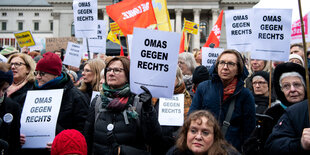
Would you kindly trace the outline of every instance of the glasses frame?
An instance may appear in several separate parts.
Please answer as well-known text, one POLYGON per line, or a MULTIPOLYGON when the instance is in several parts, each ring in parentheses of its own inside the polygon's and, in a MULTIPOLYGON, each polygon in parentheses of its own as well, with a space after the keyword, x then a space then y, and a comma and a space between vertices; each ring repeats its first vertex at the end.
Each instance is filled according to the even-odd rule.
POLYGON ((219 61, 218 66, 218 67, 222 67, 220 68, 225 67, 226 64, 228 68, 231 68, 236 66, 237 64, 238 63, 231 62, 219 61))
POLYGON ((26 63, 18 62, 20 63, 15 62, 17 63, 10 63, 11 67, 14 65, 15 67, 19 67, 23 65, 27 66, 26 65, 26 63))
POLYGON ((107 73, 111 72, 112 70, 114 74, 120 74, 122 70, 123 72, 124 68, 111 68, 107 67, 106 70, 107 73))
POLYGON ((46 72, 36 71, 34 73, 35 76, 40 75, 42 77, 46 75, 47 73, 46 72))

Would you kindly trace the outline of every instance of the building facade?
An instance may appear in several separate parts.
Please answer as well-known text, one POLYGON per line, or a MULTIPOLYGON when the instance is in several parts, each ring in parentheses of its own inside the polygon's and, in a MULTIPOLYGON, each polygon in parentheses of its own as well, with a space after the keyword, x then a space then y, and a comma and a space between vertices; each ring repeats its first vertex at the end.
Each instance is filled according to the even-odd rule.
MULTIPOLYGON (((35 38, 36 37, 65 37, 74 36, 74 28, 72 4, 73 0, 42 0, 42 2, 29 5, 29 0, 2 0, 0 3, 0 38, 14 38, 13 33, 23 30, 31 30, 35 38)), ((205 43, 208 36, 222 9, 225 10, 251 8, 260 1, 258 0, 167 0, 167 5, 171 21, 172 31, 181 33, 184 19, 200 24, 200 29, 198 35, 192 35, 190 41, 190 50, 194 48, 200 48, 205 43)), ((106 0, 98 0, 98 19, 109 20, 105 7, 114 3, 116 1, 106 0)), ((226 48, 226 42, 225 23, 223 18, 222 30, 220 47, 226 48)), ((0 39, 0 45, 5 45, 1 41, 0 39)))

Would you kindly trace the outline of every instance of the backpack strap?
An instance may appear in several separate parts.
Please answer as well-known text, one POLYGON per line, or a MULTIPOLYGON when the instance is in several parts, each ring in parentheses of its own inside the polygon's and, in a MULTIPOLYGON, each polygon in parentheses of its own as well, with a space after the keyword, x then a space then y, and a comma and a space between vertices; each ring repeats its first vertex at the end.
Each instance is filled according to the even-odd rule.
POLYGON ((221 127, 221 131, 224 137, 225 137, 227 130, 228 129, 230 125, 230 121, 235 107, 235 99, 237 98, 233 98, 229 105, 229 107, 224 121, 223 122, 222 126, 221 127))

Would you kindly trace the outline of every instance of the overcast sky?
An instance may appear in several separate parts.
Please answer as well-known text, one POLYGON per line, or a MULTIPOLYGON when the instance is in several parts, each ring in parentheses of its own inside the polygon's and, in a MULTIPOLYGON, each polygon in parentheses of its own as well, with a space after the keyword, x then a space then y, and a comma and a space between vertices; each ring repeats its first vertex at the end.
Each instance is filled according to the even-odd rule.
MULTIPOLYGON (((260 0, 260 1, 256 6, 255 4, 254 8, 289 8, 293 9, 292 18, 292 22, 298 20, 299 18, 298 0, 260 0)), ((303 17, 306 13, 310 12, 310 0, 301 0, 302 7, 302 11, 303 17)))

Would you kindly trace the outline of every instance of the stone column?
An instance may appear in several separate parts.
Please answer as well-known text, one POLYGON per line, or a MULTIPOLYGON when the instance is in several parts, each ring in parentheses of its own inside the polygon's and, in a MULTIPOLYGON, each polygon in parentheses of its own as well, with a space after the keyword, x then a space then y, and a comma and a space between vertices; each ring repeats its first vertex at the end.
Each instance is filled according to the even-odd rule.
MULTIPOLYGON (((217 20, 219 15, 219 9, 212 9, 211 11, 212 11, 212 24, 211 27, 213 27, 217 20)), ((211 29, 212 29, 212 28, 211 29)))
MULTIPOLYGON (((191 50, 195 49, 193 48, 198 48, 199 50, 200 46, 200 31, 198 27, 198 32, 195 36, 195 34, 192 34, 193 37, 192 38, 193 41, 192 42, 191 50)), ((194 12, 194 22, 198 24, 200 24, 200 15, 201 9, 195 9, 193 10, 194 12)))
POLYGON ((182 9, 178 8, 179 9, 175 9, 176 15, 176 22, 175 29, 176 27, 175 32, 177 32, 181 33, 182 31, 182 9))
POLYGON ((60 31, 60 13, 53 12, 52 14, 53 18, 53 37, 59 37, 60 31))
POLYGON ((109 25, 110 25, 109 21, 109 17, 107 13, 106 8, 103 8, 102 11, 104 16, 104 20, 108 21, 107 22, 107 30, 109 30, 109 25))

